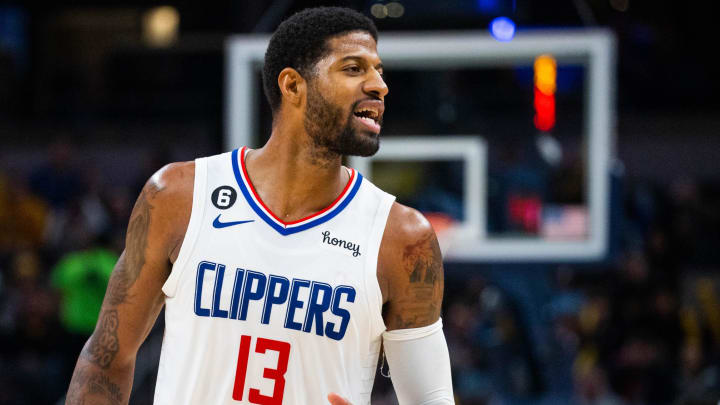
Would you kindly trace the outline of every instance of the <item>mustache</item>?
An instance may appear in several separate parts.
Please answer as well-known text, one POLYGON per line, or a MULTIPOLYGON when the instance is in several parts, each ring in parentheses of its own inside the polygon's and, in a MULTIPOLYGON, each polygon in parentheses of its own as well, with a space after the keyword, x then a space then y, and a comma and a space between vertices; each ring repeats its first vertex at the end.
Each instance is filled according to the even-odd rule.
POLYGON ((380 101, 384 103, 381 98, 377 97, 365 97, 367 98, 360 99, 356 101, 352 104, 352 108, 353 110, 361 103, 367 101, 380 101))

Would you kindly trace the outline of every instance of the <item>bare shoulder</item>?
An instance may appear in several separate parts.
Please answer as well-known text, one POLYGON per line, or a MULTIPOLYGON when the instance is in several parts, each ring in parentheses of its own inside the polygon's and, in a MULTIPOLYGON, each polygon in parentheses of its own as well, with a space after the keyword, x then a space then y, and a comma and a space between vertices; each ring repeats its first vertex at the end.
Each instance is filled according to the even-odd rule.
POLYGON ((385 262, 392 263, 396 260, 405 258, 408 255, 412 255, 419 249, 425 248, 431 240, 435 238, 435 233, 429 221, 417 210, 395 202, 391 208, 382 240, 380 255, 382 260, 381 265, 385 262))
POLYGON ((405 239, 412 239, 418 236, 427 236, 434 233, 429 221, 416 209, 395 202, 391 208, 388 220, 388 230, 391 230, 396 238, 405 239))
POLYGON ((186 196, 188 194, 191 199, 192 195, 194 181, 195 163, 194 161, 187 162, 178 162, 170 163, 164 166, 152 175, 148 180, 142 192, 147 192, 151 193, 152 197, 170 200, 174 198, 186 196))
POLYGON ((378 280, 383 294, 385 323, 389 330, 424 326, 435 322, 440 314, 444 284, 443 276, 442 257, 436 235, 429 221, 419 211, 395 202, 389 215, 380 249, 378 264, 378 280))
POLYGON ((181 243, 188 226, 192 206, 195 166, 195 161, 170 163, 161 168, 148 179, 137 201, 130 221, 132 226, 133 219, 146 214, 148 222, 152 216, 153 227, 157 230, 156 235, 165 236, 165 249, 171 262, 176 258, 181 243))

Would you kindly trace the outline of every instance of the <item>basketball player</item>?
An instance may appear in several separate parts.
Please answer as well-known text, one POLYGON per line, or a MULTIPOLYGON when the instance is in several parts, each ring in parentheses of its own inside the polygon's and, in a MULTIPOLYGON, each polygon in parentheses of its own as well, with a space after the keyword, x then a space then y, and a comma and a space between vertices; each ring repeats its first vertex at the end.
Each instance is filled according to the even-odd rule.
POLYGON ((399 204, 356 171, 341 165, 342 155, 373 155, 378 149, 385 97, 388 93, 376 47, 377 33, 374 24, 361 14, 343 8, 316 8, 297 13, 279 26, 267 48, 263 73, 264 88, 273 111, 272 135, 262 149, 241 148, 228 153, 165 166, 148 180, 131 213, 125 249, 112 274, 96 328, 79 356, 66 399, 68 404, 123 404, 129 401, 136 353, 165 304, 165 330, 155 394, 155 404, 344 404, 368 404, 382 342, 395 390, 401 404, 454 404, 448 353, 440 318, 443 284, 442 260, 436 236, 427 220, 417 211, 399 204))

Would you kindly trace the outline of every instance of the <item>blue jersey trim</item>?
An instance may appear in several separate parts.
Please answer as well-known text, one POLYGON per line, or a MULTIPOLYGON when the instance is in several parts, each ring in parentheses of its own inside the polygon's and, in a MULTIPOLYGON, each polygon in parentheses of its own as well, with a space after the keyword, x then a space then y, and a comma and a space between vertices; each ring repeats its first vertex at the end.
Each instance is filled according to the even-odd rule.
POLYGON ((250 206, 261 219, 282 235, 286 236, 292 234, 306 230, 326 222, 338 215, 350 202, 354 197, 359 189, 363 179, 362 175, 356 171, 357 177, 355 183, 344 200, 337 206, 325 215, 321 217, 301 225, 292 225, 289 227, 285 227, 279 224, 269 217, 258 204, 256 204, 250 192, 243 181, 240 171, 238 155, 239 148, 231 152, 232 165, 235 177, 242 194, 250 206))

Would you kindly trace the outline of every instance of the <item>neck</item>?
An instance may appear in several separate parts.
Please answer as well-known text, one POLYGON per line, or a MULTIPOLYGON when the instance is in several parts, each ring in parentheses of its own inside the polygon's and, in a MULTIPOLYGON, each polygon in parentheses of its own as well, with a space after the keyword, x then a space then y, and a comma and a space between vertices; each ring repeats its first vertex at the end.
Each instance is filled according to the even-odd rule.
POLYGON ((261 148, 250 152, 245 161, 250 180, 262 200, 275 215, 285 222, 297 220, 316 213, 331 204, 341 192, 349 179, 349 175, 342 165, 342 156, 327 151, 319 150, 310 140, 303 128, 290 128, 279 123, 274 125, 272 134, 268 142, 261 148))

